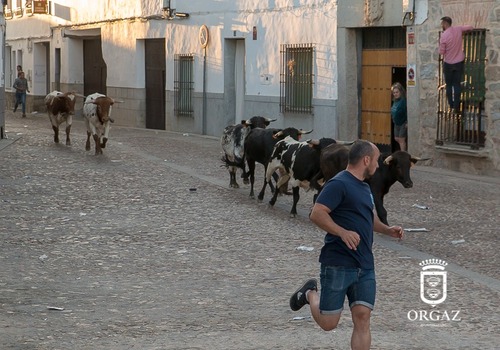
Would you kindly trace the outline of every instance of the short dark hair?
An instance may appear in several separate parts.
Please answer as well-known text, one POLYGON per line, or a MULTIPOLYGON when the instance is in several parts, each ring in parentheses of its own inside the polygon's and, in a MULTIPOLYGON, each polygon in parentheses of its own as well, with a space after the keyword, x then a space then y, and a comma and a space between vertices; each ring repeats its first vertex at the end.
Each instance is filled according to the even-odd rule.
POLYGON ((374 150, 371 142, 364 140, 358 140, 354 142, 354 143, 351 147, 348 156, 348 163, 351 164, 357 164, 363 157, 368 156, 373 156, 374 150))
POLYGON ((452 19, 450 17, 446 16, 445 16, 441 18, 441 21, 445 21, 446 22, 450 25, 452 25, 452 19))

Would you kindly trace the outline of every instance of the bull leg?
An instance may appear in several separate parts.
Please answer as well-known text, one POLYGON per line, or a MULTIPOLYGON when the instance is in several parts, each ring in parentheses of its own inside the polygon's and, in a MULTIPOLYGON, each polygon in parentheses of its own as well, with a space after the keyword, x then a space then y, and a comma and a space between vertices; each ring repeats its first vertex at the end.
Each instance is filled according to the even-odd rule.
POLYGON ((106 144, 108 140, 106 137, 104 137, 102 143, 100 144, 101 148, 105 148, 106 144))
MULTIPOLYGON (((266 187, 268 183, 267 179, 265 177, 264 179, 264 183, 262 188, 260 192, 259 191, 258 199, 259 201, 263 201, 264 196, 266 187)), ((265 166, 264 169, 264 174, 266 174, 267 170, 267 166, 265 166)), ((271 187, 273 187, 271 181, 269 181, 270 188, 271 187)))
POLYGON ((248 179, 249 174, 250 173, 246 172, 245 166, 245 162, 243 159, 242 166, 242 173, 241 178, 243 178, 243 183, 248 185, 249 183, 249 177, 248 179))
POLYGON ((55 143, 59 143, 59 130, 58 126, 54 126, 54 124, 52 127, 54 131, 54 141, 55 143))
POLYGON ((86 145, 85 147, 86 151, 89 151, 91 147, 90 146, 90 140, 91 132, 87 131, 87 136, 86 145))
POLYGON ((103 153, 101 148, 99 139, 98 135, 94 134, 93 136, 95 143, 95 155, 101 154, 103 153))
POLYGON ((280 191, 274 191, 273 195, 270 201, 269 202, 270 205, 273 206, 275 205, 279 192, 280 191))
POLYGON ((254 174, 255 170, 255 161, 251 160, 249 161, 247 161, 249 170, 250 187, 251 187, 249 196, 252 198, 254 198, 254 182, 255 178, 254 174))
POLYGON ((70 135, 71 125, 67 125, 66 128, 66 144, 67 146, 71 146, 70 135))
POLYGON ((376 193, 374 193, 374 201, 377 214, 381 222, 387 225, 389 225, 388 223, 387 216, 387 212, 383 205, 383 199, 380 199, 378 194, 376 193))
POLYGON ((229 168, 230 178, 230 187, 233 188, 239 188, 239 186, 236 180, 236 172, 237 168, 233 167, 231 167, 229 168))
POLYGON ((292 188, 293 194, 293 203, 290 215, 291 218, 295 218, 297 215, 297 211, 296 207, 300 197, 299 192, 300 187, 298 186, 292 188))

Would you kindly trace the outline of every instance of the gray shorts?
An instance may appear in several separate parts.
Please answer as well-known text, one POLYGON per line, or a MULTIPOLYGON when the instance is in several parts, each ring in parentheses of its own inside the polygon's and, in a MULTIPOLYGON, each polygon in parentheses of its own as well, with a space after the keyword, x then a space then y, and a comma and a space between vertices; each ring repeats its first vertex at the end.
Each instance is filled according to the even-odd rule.
POLYGON ((394 125, 394 137, 402 138, 406 138, 407 136, 407 123, 402 124, 404 125, 394 125))

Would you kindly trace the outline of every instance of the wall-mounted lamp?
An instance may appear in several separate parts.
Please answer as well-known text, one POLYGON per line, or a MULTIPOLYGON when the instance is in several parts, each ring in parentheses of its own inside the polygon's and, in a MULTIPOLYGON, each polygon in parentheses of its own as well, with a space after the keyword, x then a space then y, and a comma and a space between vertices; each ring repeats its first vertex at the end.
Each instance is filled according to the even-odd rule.
POLYGON ((177 12, 175 8, 172 8, 172 5, 176 5, 171 3, 174 1, 168 0, 164 0, 163 3, 163 11, 167 19, 172 19, 176 17, 184 19, 189 18, 189 13, 179 12, 177 12))

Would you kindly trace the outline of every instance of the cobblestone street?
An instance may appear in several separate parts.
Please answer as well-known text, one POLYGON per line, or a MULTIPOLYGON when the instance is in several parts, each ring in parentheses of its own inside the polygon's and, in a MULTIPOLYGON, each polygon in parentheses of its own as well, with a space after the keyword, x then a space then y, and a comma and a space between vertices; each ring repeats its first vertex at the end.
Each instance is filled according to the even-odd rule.
MULTIPOLYGON (((325 333, 311 320, 308 307, 292 313, 288 305, 289 297, 306 278, 319 277, 318 255, 325 235, 306 218, 312 204, 312 193, 301 191, 298 218, 289 218, 292 196, 279 196, 276 208, 268 208, 269 191, 263 203, 248 197, 249 187, 238 178, 240 189, 229 189, 229 174, 222 165, 219 139, 209 137, 113 126, 103 156, 85 151, 86 130, 82 118, 75 118, 72 130, 72 147, 54 143, 52 130, 46 113, 30 114, 25 119, 6 111, 7 139, 0 142, 0 349, 340 349, 348 349, 353 325, 346 307, 338 329, 325 333)), ((498 349, 500 345, 500 249, 499 238, 500 179, 461 174, 417 164, 412 170, 413 189, 405 189, 397 182, 385 198, 390 223, 409 228, 426 228, 429 232, 408 232, 402 242, 376 235, 374 247, 377 271, 377 300, 372 317, 372 349, 498 349), (420 262, 428 257, 447 261, 447 300, 434 308, 420 300, 420 262), (412 318, 434 310, 439 320, 412 318), (420 210, 415 204, 429 207, 420 210)), ((257 165, 256 188, 260 189, 263 177, 262 165, 257 165)))

